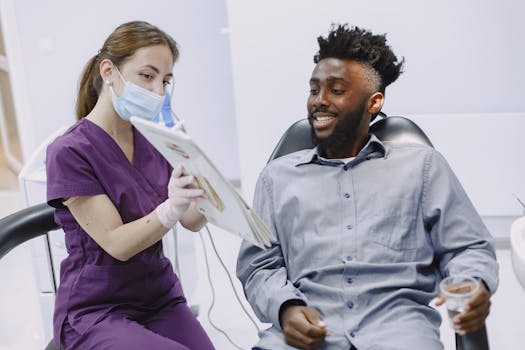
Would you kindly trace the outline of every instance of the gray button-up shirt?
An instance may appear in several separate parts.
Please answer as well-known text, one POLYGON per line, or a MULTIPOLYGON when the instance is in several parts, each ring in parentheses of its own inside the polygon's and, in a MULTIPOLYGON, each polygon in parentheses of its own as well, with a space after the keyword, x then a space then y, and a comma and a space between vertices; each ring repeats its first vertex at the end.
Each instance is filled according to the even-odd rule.
POLYGON ((341 161, 322 158, 315 149, 300 151, 271 161, 259 176, 254 201, 254 209, 278 237, 278 242, 265 251, 247 242, 242 243, 236 272, 244 287, 248 300, 261 321, 272 323, 272 328, 262 332, 257 346, 263 349, 292 349, 285 344, 279 319, 279 307, 287 300, 300 299, 323 315, 330 334, 319 349, 349 349, 352 343, 360 350, 373 349, 443 349, 439 339, 440 314, 429 303, 436 295, 439 281, 446 275, 466 274, 481 278, 492 292, 496 291, 498 269, 491 236, 444 158, 432 148, 417 144, 381 142, 373 134, 356 158, 345 164, 341 161))

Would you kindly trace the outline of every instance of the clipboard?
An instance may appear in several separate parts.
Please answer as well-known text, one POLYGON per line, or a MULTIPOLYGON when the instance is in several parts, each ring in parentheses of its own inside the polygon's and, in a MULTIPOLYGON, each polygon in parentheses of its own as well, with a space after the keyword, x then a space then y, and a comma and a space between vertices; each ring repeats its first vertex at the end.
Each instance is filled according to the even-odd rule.
POLYGON ((276 234, 268 228, 255 212, 250 208, 234 187, 220 172, 206 155, 191 138, 188 134, 176 127, 172 128, 137 117, 133 117, 129 120, 137 129, 165 158, 173 167, 182 163, 187 173, 194 176, 198 184, 205 192, 207 198, 196 201, 196 208, 206 217, 209 222, 234 234, 264 249, 271 246, 271 243, 276 241, 276 234))

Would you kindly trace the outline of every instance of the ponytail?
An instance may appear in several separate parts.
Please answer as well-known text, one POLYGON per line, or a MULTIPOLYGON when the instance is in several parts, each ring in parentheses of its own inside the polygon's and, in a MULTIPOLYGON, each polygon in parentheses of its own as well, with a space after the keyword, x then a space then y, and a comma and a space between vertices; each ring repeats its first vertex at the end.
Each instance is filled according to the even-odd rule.
POLYGON ((81 119, 91 112, 97 102, 102 83, 102 80, 99 74, 98 67, 98 54, 89 60, 84 69, 79 85, 76 108, 76 114, 77 120, 81 119))

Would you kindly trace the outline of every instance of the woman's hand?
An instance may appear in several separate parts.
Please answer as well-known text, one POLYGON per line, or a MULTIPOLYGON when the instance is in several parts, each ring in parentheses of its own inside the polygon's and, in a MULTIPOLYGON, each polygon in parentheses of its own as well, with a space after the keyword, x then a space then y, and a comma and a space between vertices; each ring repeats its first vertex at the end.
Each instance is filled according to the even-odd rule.
POLYGON ((168 185, 168 199, 157 207, 155 211, 162 225, 167 228, 173 227, 182 217, 192 203, 199 199, 204 198, 204 190, 198 187, 194 177, 187 174, 183 166, 179 164, 174 169, 171 175, 168 185))

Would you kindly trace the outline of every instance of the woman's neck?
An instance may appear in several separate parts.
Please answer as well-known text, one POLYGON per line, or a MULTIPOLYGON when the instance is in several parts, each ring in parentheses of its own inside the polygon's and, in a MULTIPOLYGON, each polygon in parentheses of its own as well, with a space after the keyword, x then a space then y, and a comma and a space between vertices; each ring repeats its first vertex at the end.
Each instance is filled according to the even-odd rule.
POLYGON ((104 130, 116 140, 127 140, 132 134, 132 124, 128 121, 124 120, 118 116, 113 107, 110 99, 99 98, 96 105, 86 117, 86 118, 100 127, 104 130))

